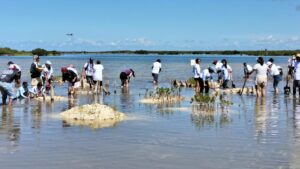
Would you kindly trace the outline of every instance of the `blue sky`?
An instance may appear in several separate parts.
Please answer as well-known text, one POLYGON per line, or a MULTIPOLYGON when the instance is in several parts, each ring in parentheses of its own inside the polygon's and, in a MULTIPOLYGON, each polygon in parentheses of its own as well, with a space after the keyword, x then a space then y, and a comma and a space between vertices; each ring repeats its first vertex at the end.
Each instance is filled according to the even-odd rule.
POLYGON ((0 14, 0 47, 8 47, 21 50, 31 50, 38 47, 50 50, 75 50, 96 51, 119 50, 137 50, 141 49, 154 50, 258 50, 267 48, 271 50, 284 49, 300 49, 300 0, 147 0, 32 0, 0 0, 1 7, 0 14), (73 33, 72 37, 65 34, 73 33))

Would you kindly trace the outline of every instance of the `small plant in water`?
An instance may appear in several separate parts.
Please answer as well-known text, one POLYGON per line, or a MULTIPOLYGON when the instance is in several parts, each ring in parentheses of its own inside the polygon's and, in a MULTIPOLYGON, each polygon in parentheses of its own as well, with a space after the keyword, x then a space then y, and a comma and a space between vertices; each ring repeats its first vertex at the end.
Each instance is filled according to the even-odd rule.
POLYGON ((180 100, 181 96, 181 89, 179 88, 167 88, 159 87, 154 91, 150 91, 147 89, 146 88, 146 92, 144 96, 145 99, 149 99, 165 101, 171 101, 180 100))

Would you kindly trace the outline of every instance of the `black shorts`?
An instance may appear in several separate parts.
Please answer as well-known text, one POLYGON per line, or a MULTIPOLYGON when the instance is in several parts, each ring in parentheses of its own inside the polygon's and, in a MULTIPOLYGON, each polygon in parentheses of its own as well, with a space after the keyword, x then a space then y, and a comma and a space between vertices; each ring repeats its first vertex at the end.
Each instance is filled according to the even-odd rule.
POLYGON ((157 83, 158 79, 158 74, 154 73, 152 73, 152 76, 155 82, 156 81, 157 83))
POLYGON ((127 80, 128 78, 127 79, 127 74, 125 72, 121 72, 120 75, 120 79, 123 80, 127 80))
POLYGON ((88 84, 92 84, 93 82, 93 76, 86 76, 86 79, 88 84))
MULTIPOLYGON (((104 86, 103 85, 102 81, 98 81, 100 82, 100 86, 104 86)), ((97 83, 97 81, 93 81, 94 83, 95 86, 97 83)))

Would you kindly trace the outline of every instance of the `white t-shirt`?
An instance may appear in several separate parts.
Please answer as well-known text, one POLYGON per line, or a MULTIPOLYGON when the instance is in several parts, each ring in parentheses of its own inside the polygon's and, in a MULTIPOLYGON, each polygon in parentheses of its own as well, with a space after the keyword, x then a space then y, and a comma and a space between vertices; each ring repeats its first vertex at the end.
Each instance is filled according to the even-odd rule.
POLYGON ((225 66, 222 66, 221 71, 222 71, 224 80, 230 80, 231 78, 230 74, 232 70, 230 66, 228 64, 226 69, 225 66))
POLYGON ((268 66, 265 64, 262 65, 258 63, 253 66, 253 70, 257 71, 256 72, 256 76, 265 77, 267 77, 267 74, 268 66))
POLYGON ((300 80, 300 62, 296 62, 294 66, 295 66, 294 80, 300 80))
POLYGON ((46 77, 46 75, 49 80, 53 74, 53 68, 51 67, 50 71, 45 65, 41 74, 41 77, 46 77))
POLYGON ((211 80, 211 74, 210 74, 208 69, 204 69, 202 72, 200 77, 205 81, 209 80, 210 78, 211 80))
POLYGON ((96 81, 102 81, 103 78, 102 73, 102 72, 104 68, 102 64, 95 64, 94 66, 94 70, 93 79, 96 81))
POLYGON ((223 63, 219 61, 218 61, 215 66, 215 68, 217 71, 222 69, 223 63))
POLYGON ((247 71, 250 72, 253 70, 252 66, 251 66, 247 64, 246 67, 247 71))
POLYGON ((161 67, 162 67, 160 62, 154 62, 153 64, 152 73, 159 74, 161 67))
POLYGON ((193 67, 194 78, 199 78, 201 73, 201 69, 199 64, 195 64, 193 67))
POLYGON ((277 66, 274 64, 273 63, 271 68, 269 68, 269 71, 270 75, 275 76, 275 75, 279 75, 280 73, 277 66))
POLYGON ((85 63, 84 67, 86 75, 87 76, 93 76, 94 72, 94 64, 86 63, 85 63))

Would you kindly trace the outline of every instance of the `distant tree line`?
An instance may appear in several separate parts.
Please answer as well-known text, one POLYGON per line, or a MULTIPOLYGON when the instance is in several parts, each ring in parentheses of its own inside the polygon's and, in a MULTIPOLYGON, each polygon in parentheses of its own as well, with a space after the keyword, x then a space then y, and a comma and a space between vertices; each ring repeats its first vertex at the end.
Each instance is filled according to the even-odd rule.
POLYGON ((300 48, 299 50, 270 50, 270 51, 266 49, 264 50, 245 50, 241 51, 237 50, 226 50, 204 51, 164 51, 142 50, 130 50, 108 51, 93 52, 83 51, 58 51, 54 50, 50 51, 40 48, 37 48, 31 51, 20 51, 8 48, 0 48, 0 56, 3 55, 33 55, 46 56, 51 55, 72 54, 134 54, 145 55, 149 54, 168 55, 181 55, 185 54, 192 55, 213 54, 220 55, 243 55, 264 56, 290 56, 300 52, 300 48))
POLYGON ((37 55, 41 56, 56 55, 60 55, 61 53, 55 50, 51 51, 47 51, 47 50, 41 48, 37 48, 31 51, 20 51, 13 49, 5 47, 4 48, 0 48, 0 56, 7 55, 11 56, 18 55, 37 55))

